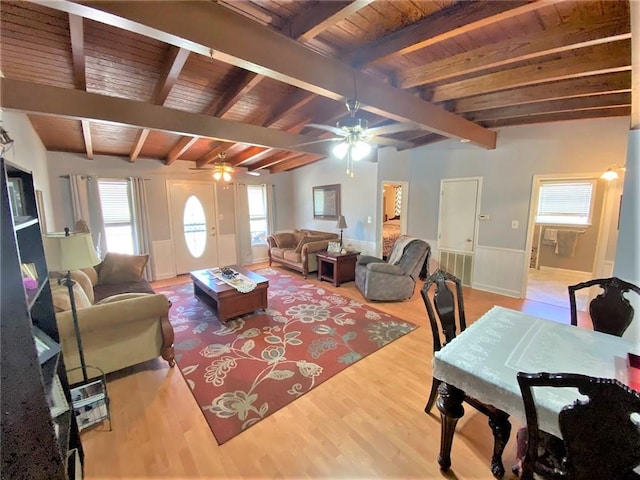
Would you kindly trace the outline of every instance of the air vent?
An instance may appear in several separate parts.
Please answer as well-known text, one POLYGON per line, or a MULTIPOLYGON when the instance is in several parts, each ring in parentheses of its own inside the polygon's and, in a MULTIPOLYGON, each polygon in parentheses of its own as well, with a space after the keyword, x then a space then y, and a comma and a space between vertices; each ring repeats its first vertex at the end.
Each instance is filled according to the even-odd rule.
POLYGON ((471 286, 473 259, 473 254, 469 253, 446 251, 439 251, 439 258, 440 268, 452 274, 461 280, 461 283, 466 286, 471 286))

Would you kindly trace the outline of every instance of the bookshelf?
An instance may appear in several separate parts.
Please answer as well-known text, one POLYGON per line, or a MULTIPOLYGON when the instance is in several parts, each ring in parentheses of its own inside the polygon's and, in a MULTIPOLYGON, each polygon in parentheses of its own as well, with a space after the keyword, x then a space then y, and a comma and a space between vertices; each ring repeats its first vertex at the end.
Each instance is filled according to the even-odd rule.
POLYGON ((83 452, 76 420, 72 413, 70 392, 59 342, 59 338, 41 235, 32 174, 4 160, 0 159, 1 260, 0 375, 0 408, 2 412, 1 465, 0 478, 39 480, 70 479, 82 478, 83 452), (31 278, 29 283, 22 278, 31 278))

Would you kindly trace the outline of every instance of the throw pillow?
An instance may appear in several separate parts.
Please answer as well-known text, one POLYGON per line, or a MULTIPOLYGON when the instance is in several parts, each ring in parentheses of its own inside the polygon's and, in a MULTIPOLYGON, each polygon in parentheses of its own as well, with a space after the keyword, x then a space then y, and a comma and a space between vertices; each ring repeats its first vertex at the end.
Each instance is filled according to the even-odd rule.
MULTIPOLYGON (((54 308, 55 313, 71 310, 70 298, 69 296, 68 287, 64 285, 53 284, 52 287, 52 293, 54 308)), ((91 306, 91 304, 87 296, 79 283, 74 283, 73 288, 74 299, 77 310, 91 306)))
POLYGON ((295 252, 299 253, 301 252, 304 245, 308 243, 318 241, 323 239, 321 237, 307 236, 301 238, 295 250, 295 252))
POLYGON ((93 267, 86 267, 88 268, 81 269, 89 278, 91 282, 94 286, 98 284, 99 279, 98 278, 98 274, 97 270, 93 267))
POLYGON ((142 278, 144 269, 149 259, 149 255, 133 255, 108 252, 106 255, 99 272, 99 284, 114 284, 130 282, 139 282, 142 278))
POLYGON ((80 286, 86 295, 90 303, 93 304, 94 300, 93 284, 92 283, 89 276, 85 272, 81 270, 72 270, 71 273, 71 279, 77 282, 80 286))

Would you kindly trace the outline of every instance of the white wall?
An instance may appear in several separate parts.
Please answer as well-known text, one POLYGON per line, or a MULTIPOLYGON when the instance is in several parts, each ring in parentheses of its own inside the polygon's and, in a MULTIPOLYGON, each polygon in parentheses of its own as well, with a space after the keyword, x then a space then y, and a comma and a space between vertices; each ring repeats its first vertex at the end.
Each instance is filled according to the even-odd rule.
MULTIPOLYGON (((163 241, 171 238, 166 186, 166 179, 175 178, 201 181, 209 178, 211 174, 207 172, 201 173, 191 171, 192 162, 175 161, 170 167, 158 160, 138 159, 134 164, 123 158, 97 155, 91 160, 84 155, 59 152, 48 152, 50 181, 51 185, 51 200, 56 207, 55 224, 59 230, 72 223, 67 175, 78 174, 90 176, 123 178, 131 176, 148 178, 147 187, 150 206, 150 232, 152 241, 163 241)), ((290 174, 286 173, 271 175, 267 171, 260 176, 237 175, 238 181, 257 184, 266 183, 275 184, 278 204, 284 206, 277 217, 291 217, 290 184, 290 174)))
POLYGON ((354 164, 354 177, 346 176, 346 161, 333 158, 323 160, 293 171, 293 200, 296 206, 295 213, 295 223, 288 228, 305 228, 340 233, 336 226, 336 220, 315 220, 313 216, 312 187, 319 186, 337 184, 341 185, 341 213, 345 218, 348 228, 343 231, 343 241, 345 245, 351 244, 354 248, 369 254, 375 254, 376 230, 379 216, 377 212, 378 190, 377 163, 363 160, 354 164))
POLYGON ((46 151, 41 141, 35 132, 27 116, 21 113, 5 111, 0 112, 3 127, 14 141, 12 148, 4 154, 6 160, 32 173, 36 190, 42 190, 45 209, 44 215, 47 221, 48 230, 53 231, 50 223, 54 213, 51 200, 49 178, 47 168, 47 156, 46 151))
MULTIPOLYGON (((613 275, 636 285, 640 285, 640 153, 640 130, 630 130, 628 134, 628 153, 626 159, 626 171, 624 185, 624 192, 620 216, 620 230, 613 275)), ((629 294, 630 299, 635 311, 635 318, 631 326, 625 333, 624 337, 640 345, 640 299, 637 295, 629 294)), ((625 162, 618 162, 622 165, 625 162)))

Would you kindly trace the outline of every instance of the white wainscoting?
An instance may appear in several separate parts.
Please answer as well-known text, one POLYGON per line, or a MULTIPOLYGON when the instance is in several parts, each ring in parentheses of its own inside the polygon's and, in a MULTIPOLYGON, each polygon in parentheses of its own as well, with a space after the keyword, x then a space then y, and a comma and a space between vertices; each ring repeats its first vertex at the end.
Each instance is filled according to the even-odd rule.
POLYGON ((602 275, 597 275, 593 277, 596 278, 607 278, 612 277, 614 276, 613 271, 614 273, 614 261, 610 260, 605 260, 603 263, 602 271, 602 275))
POLYGON ((174 277, 176 276, 175 263, 172 242, 169 238, 168 240, 154 241, 152 243, 152 267, 155 281, 174 277))
POLYGON ((475 257, 472 288, 518 298, 522 298, 521 288, 524 274, 523 270, 525 251, 521 250, 482 246, 478 246, 476 252, 475 257))

